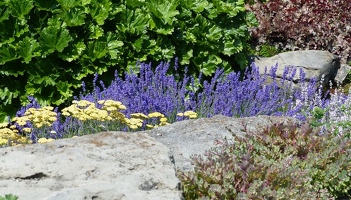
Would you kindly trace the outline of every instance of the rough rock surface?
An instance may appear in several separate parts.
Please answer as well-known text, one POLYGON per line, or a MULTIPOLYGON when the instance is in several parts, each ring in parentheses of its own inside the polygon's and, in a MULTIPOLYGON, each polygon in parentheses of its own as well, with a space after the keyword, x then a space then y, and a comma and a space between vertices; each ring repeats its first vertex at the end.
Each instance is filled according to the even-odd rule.
POLYGON ((266 66, 268 70, 269 69, 277 64, 278 64, 278 68, 276 73, 278 80, 282 77, 285 67, 295 67, 298 69, 297 74, 294 79, 294 83, 300 81, 299 70, 301 67, 305 72, 307 81, 314 78, 318 81, 321 80, 323 74, 325 76, 323 84, 325 86, 329 85, 329 81, 334 81, 335 78, 340 67, 340 62, 338 58, 331 53, 327 51, 313 50, 306 50, 304 51, 298 51, 284 52, 272 57, 266 58, 254 58, 253 62, 260 67, 260 73, 263 74, 266 66))
POLYGON ((256 132, 275 123, 300 123, 294 118, 262 116, 236 119, 219 115, 211 118, 182 121, 152 130, 134 133, 114 132, 107 132, 84 136, 76 138, 58 140, 50 143, 12 147, 0 148, 0 195, 12 193, 18 196, 20 200, 46 199, 55 200, 63 200, 67 199, 82 200, 92 199, 97 200, 122 200, 135 199, 152 200, 163 199, 167 200, 182 199, 179 182, 176 176, 175 168, 183 170, 192 170, 190 155, 195 154, 202 154, 210 148, 220 144, 224 137, 228 139, 232 138, 232 133, 240 135, 244 134, 243 130, 245 126, 249 131, 256 132))

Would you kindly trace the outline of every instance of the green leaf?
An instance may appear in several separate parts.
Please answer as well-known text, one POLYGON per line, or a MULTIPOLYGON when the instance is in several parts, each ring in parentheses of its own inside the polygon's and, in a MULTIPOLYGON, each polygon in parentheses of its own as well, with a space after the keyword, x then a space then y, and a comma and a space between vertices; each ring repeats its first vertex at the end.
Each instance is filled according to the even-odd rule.
POLYGON ((102 35, 103 37, 104 32, 102 28, 100 28, 102 27, 97 25, 91 24, 89 26, 90 35, 89 33, 89 39, 97 39, 101 37, 102 35))
POLYGON ((208 2, 210 1, 204 0, 184 0, 183 3, 186 8, 196 12, 196 13, 200 13, 204 11, 206 8, 206 10, 211 8, 212 6, 212 4, 208 2))
POLYGON ((107 46, 108 52, 111 57, 111 59, 116 59, 119 57, 117 56, 120 52, 120 46, 121 48, 124 44, 123 42, 118 40, 116 34, 111 33, 113 32, 108 32, 107 35, 107 46))
POLYGON ((24 19, 24 16, 28 14, 34 6, 32 0, 10 0, 8 3, 8 5, 12 12, 12 15, 18 17, 20 19, 24 19))
POLYGON ((72 87, 72 84, 69 84, 65 82, 59 81, 56 85, 57 88, 60 94, 61 95, 65 98, 67 98, 71 97, 73 92, 71 92, 73 91, 69 88, 72 87))
POLYGON ((154 16, 152 16, 149 22, 150 28, 150 29, 155 31, 156 33, 164 35, 171 35, 173 33, 174 29, 173 25, 165 24, 159 19, 154 16))
POLYGON ((43 46, 43 50, 46 51, 43 55, 50 54, 54 52, 55 51, 61 52, 65 49, 64 48, 68 46, 69 42, 73 39, 70 35, 68 30, 64 28, 60 28, 52 26, 51 26, 44 28, 40 34, 39 40, 41 45, 43 46))
POLYGON ((6 63, 7 62, 17 59, 18 57, 16 49, 13 45, 9 44, 7 44, 0 47, 0 65, 2 65, 6 63))
POLYGON ((236 39, 238 40, 234 40, 234 42, 230 41, 226 41, 224 44, 222 52, 225 56, 226 55, 230 56, 243 50, 243 46, 240 40, 236 39))
POLYGON ((209 29, 207 35, 206 33, 206 37, 207 37, 209 41, 214 41, 218 42, 222 37, 222 29, 221 29, 218 27, 214 25, 215 26, 213 26, 209 29))
POLYGON ((51 11, 55 9, 59 6, 58 2, 55 0, 36 0, 35 3, 36 9, 41 10, 47 11, 51 11))
POLYGON ((175 20, 176 22, 176 20, 175 16, 179 14, 179 12, 177 9, 178 3, 179 5, 179 0, 172 1, 154 0, 150 0, 150 2, 148 5, 148 7, 152 14, 154 15, 163 22, 164 25, 169 24, 167 25, 172 25, 175 20))
POLYGON ((74 7, 74 8, 67 10, 62 10, 61 17, 66 23, 68 27, 69 26, 71 27, 83 25, 85 22, 85 16, 84 7, 74 7))
POLYGON ((99 1, 93 1, 90 5, 90 14, 92 18, 96 21, 98 25, 103 25, 105 20, 108 18, 109 13, 111 9, 111 5, 112 3, 108 0, 101 0, 99 1))
POLYGON ((11 104, 13 99, 18 97, 20 93, 19 90, 16 89, 12 90, 11 88, 11 90, 7 87, 3 88, 0 88, 0 98, 2 101, 3 105, 9 105, 11 104))
POLYGON ((254 13, 252 12, 247 12, 246 17, 246 21, 248 26, 251 27, 257 27, 259 24, 258 20, 256 18, 254 13))
POLYGON ((3 20, 8 20, 9 18, 9 16, 11 12, 9 8, 4 6, 0 6, 0 22, 5 21, 3 20))
POLYGON ((59 57, 66 61, 71 62, 78 59, 82 54, 86 48, 86 44, 85 46, 84 42, 78 42, 78 43, 73 45, 69 45, 69 48, 65 49, 62 53, 59 53, 59 57))
POLYGON ((186 65, 190 64, 190 59, 193 58, 193 49, 191 48, 185 48, 188 47, 187 45, 186 47, 182 47, 181 51, 180 64, 182 65, 186 65))
POLYGON ((84 57, 92 59, 90 60, 92 61, 96 61, 94 60, 99 59, 103 57, 107 54, 107 42, 97 41, 91 41, 87 43, 89 44, 88 45, 86 51, 87 51, 85 56, 84 57))
POLYGON ((126 0, 125 2, 126 6, 134 8, 139 7, 141 7, 145 5, 146 4, 145 0, 126 0))
POLYGON ((33 38, 25 37, 23 40, 18 43, 18 51, 19 55, 25 60, 23 62, 27 64, 30 62, 33 57, 40 56, 40 53, 34 51, 40 46, 38 42, 33 38))
POLYGON ((61 6, 64 10, 69 10, 74 7, 77 6, 79 6, 81 4, 81 0, 57 0, 57 1, 61 6))
POLYGON ((149 15, 145 13, 146 12, 140 9, 130 10, 127 9, 122 12, 121 17, 121 23, 117 24, 117 28, 119 32, 126 33, 136 35, 138 35, 145 34, 149 25, 149 19, 150 19, 149 15))

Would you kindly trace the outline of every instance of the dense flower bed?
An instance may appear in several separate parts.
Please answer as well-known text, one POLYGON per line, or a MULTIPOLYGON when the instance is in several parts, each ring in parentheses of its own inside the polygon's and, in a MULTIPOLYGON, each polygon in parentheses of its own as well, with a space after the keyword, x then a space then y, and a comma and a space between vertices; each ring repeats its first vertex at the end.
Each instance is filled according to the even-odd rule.
MULTIPOLYGON (((117 71, 113 82, 108 87, 95 75, 92 92, 87 92, 83 81, 83 91, 70 106, 60 111, 49 106, 43 107, 36 102, 34 98, 29 97, 31 103, 21 109, 11 121, 2 125, 2 145, 10 143, 24 143, 26 137, 32 143, 38 142, 39 138, 56 139, 110 130, 118 130, 127 131, 144 130, 158 125, 162 125, 189 118, 179 113, 195 112, 197 117, 209 117, 219 114, 232 117, 244 117, 262 115, 289 116, 304 120, 314 113, 310 112, 317 107, 323 109, 330 105, 335 107, 337 103, 324 99, 321 89, 316 81, 304 82, 305 73, 301 70, 299 74, 301 80, 300 87, 292 87, 290 81, 297 73, 296 69, 286 68, 283 79, 279 85, 275 78, 275 72, 278 66, 274 66, 264 75, 260 75, 258 68, 254 64, 242 74, 233 72, 225 74, 219 69, 210 81, 202 80, 201 74, 197 78, 183 74, 167 74, 170 64, 161 62, 155 70, 150 69, 152 64, 140 63, 140 74, 125 73, 124 78, 119 77, 117 71), (268 76, 274 79, 271 84, 264 83, 268 76), (202 83, 202 87, 197 87, 195 80, 202 83), (176 77, 183 77, 181 81, 177 81, 176 77), (153 113, 158 113, 155 117, 153 113)), ((175 72, 179 66, 175 63, 175 72)))

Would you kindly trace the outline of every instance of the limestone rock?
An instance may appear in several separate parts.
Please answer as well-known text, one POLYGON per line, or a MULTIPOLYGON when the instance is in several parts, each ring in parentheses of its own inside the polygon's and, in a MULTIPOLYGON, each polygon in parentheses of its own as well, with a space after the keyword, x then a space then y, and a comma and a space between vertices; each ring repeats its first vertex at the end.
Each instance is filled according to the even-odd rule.
POLYGON ((18 196, 20 200, 81 200, 85 199, 104 200, 133 200, 140 199, 153 200, 157 199, 162 200, 166 199, 175 200, 183 199, 179 187, 179 181, 176 177, 174 167, 169 158, 169 149, 165 146, 143 133, 106 132, 76 138, 57 140, 50 143, 2 148, 0 150, 0 195, 11 193, 18 196))
MULTIPOLYGON (((299 70, 302 68, 306 74, 305 80, 308 81, 314 77, 317 81, 321 81, 322 75, 325 75, 323 85, 325 86, 329 84, 329 81, 334 81, 334 79, 340 66, 340 62, 338 58, 331 53, 327 51, 313 50, 307 50, 303 51, 298 51, 284 52, 272 57, 266 58, 254 58, 253 63, 254 61, 255 65, 260 67, 260 74, 263 74, 266 66, 269 73, 269 69, 277 64, 278 64, 277 75, 277 81, 283 76, 283 74, 285 67, 295 67, 298 69, 295 77, 293 81, 296 83, 300 81, 299 70)), ((270 82, 270 80, 267 81, 270 82)))
POLYGON ((234 118, 218 115, 211 118, 181 121, 165 126, 150 130, 133 133, 117 132, 106 132, 83 136, 75 138, 57 140, 50 143, 0 148, 0 195, 11 194, 18 195, 20 200, 35 200, 39 199, 52 200, 85 200, 89 199, 100 200, 174 200, 183 199, 179 180, 176 176, 176 169, 185 170, 193 170, 190 157, 194 154, 202 155, 212 147, 220 145, 225 138, 231 140, 233 134, 244 136, 244 127, 251 132, 257 132, 276 123, 300 123, 296 118, 264 116, 241 118, 234 118))
POLYGON ((341 64, 340 69, 339 69, 335 78, 335 82, 342 83, 343 83, 346 77, 351 70, 351 66, 350 66, 346 64, 341 64))
POLYGON ((242 136, 246 133, 243 130, 246 125, 248 131, 257 132, 276 123, 287 123, 300 125, 300 121, 295 118, 287 117, 265 116, 238 118, 232 118, 221 115, 217 115, 211 118, 204 118, 193 120, 188 120, 174 123, 170 125, 161 127, 147 132, 150 136, 157 138, 155 139, 170 148, 174 157, 176 168, 183 170, 191 170, 194 168, 191 164, 191 155, 196 154, 204 155, 205 151, 220 144, 226 137, 229 141, 233 139, 232 132, 236 135, 242 136))

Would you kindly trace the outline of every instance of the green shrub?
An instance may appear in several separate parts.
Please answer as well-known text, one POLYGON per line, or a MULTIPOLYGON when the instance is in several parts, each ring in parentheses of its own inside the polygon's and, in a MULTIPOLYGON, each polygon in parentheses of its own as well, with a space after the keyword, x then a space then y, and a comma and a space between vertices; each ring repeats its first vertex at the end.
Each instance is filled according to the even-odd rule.
POLYGON ((234 135, 235 141, 227 141, 220 146, 208 151, 205 158, 197 155, 193 157, 195 165, 194 172, 178 172, 186 199, 308 199, 323 199, 331 197, 351 197, 351 183, 350 178, 351 154, 350 150, 351 140, 335 137, 330 134, 319 135, 319 129, 313 129, 307 123, 299 128, 291 125, 277 124, 256 134, 248 132, 245 127, 247 134, 243 137, 234 135))
POLYGON ((7 194, 4 196, 0 196, 0 200, 16 200, 19 198, 16 196, 11 194, 7 194))
POLYGON ((5 0, 0 3, 0 72, 0 116, 4 117, 8 114, 13 114, 16 109, 27 102, 27 96, 32 95, 43 105, 60 105, 71 101, 73 95, 77 95, 82 81, 90 82, 94 73, 102 74, 101 78, 105 81, 112 81, 115 69, 121 74, 126 71, 133 70, 137 71, 136 61, 152 61, 169 60, 177 56, 182 65, 188 65, 191 73, 202 71, 206 76, 214 73, 217 67, 224 67, 228 72, 235 64, 242 68, 246 67, 246 43, 249 37, 248 28, 257 23, 253 15, 245 11, 244 0, 178 0, 174 1, 152 0, 141 1, 135 0, 114 1, 110 0, 5 0))

